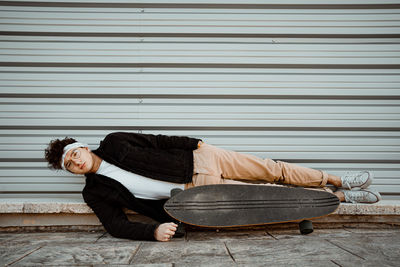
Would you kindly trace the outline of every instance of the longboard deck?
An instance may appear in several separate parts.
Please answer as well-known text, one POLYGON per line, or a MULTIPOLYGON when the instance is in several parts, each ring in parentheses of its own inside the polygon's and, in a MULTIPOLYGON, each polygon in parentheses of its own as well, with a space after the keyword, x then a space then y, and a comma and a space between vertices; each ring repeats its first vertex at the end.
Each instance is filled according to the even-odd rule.
POLYGON ((208 227, 232 227, 258 225, 273 223, 296 221, 324 216, 333 212, 338 208, 340 201, 335 195, 328 192, 301 188, 293 188, 274 186, 250 185, 207 185, 192 188, 181 192, 169 199, 164 206, 165 211, 173 218, 184 223, 197 226, 208 227))

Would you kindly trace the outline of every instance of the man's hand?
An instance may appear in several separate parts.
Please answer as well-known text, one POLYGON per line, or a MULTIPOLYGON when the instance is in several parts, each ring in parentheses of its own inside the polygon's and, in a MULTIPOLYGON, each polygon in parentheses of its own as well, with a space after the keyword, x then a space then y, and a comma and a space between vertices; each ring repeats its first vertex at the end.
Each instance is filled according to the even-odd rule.
POLYGON ((156 229, 154 233, 156 240, 164 242, 169 241, 170 241, 172 237, 177 229, 178 225, 174 223, 163 223, 165 224, 160 224, 156 229))

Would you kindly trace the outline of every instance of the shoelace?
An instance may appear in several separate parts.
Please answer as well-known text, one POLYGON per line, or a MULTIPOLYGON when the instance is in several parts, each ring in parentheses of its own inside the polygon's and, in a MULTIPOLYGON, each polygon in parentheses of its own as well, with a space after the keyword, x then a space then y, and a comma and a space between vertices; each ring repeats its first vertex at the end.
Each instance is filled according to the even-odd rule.
POLYGON ((349 185, 352 184, 361 184, 363 183, 362 178, 363 174, 365 174, 365 172, 351 173, 347 172, 343 177, 345 177, 345 180, 344 185, 349 189, 353 188, 349 185))

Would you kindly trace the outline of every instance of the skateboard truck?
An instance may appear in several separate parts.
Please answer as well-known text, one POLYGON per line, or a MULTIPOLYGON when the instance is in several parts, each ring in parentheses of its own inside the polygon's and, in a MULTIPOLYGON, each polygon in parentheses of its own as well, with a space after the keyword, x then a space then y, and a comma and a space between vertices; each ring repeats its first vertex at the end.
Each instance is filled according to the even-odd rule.
POLYGON ((177 195, 179 193, 183 191, 182 189, 178 188, 175 188, 171 189, 170 193, 171 197, 173 197, 177 195))

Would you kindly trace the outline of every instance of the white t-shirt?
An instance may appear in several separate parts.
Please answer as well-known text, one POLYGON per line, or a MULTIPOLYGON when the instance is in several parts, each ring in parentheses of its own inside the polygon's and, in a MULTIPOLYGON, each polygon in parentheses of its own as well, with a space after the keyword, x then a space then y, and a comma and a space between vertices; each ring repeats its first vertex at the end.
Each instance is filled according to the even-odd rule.
POLYGON ((160 181, 142 176, 122 169, 103 160, 102 161, 99 168, 96 173, 106 176, 115 180, 119 182, 123 185, 137 198, 157 200, 160 199, 170 198, 170 193, 171 189, 178 188, 184 190, 184 184, 179 184, 162 181, 160 181))

